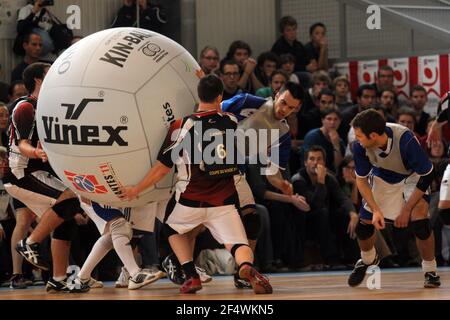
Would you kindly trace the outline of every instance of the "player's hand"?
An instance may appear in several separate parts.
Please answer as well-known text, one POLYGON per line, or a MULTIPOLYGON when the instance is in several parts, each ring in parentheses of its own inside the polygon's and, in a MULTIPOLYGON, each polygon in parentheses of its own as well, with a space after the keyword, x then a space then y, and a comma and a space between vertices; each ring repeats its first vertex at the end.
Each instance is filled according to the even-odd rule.
POLYGON ((384 229, 385 227, 385 222, 383 214, 379 211, 374 211, 373 214, 372 220, 372 224, 377 230, 384 229))
POLYGON ((122 200, 126 200, 130 201, 134 199, 138 199, 139 197, 138 198, 139 191, 136 186, 131 186, 133 185, 129 186, 122 186, 120 189, 120 193, 119 198, 122 200))
POLYGON ((355 239, 356 237, 356 232, 355 234, 356 227, 359 221, 359 217, 357 213, 353 212, 351 212, 351 214, 350 221, 347 228, 347 233, 351 239, 355 239))
POLYGON ((39 141, 38 144, 34 151, 34 155, 37 156, 35 157, 42 160, 42 162, 47 162, 48 160, 47 154, 45 152, 42 148, 41 144, 39 141))
POLYGON ((395 219, 394 224, 395 227, 400 228, 405 228, 408 226, 411 214, 411 210, 408 208, 407 208, 404 206, 401 211, 399 216, 395 219))
POLYGON ((306 201, 305 197, 301 196, 302 195, 294 194, 296 195, 291 195, 291 203, 297 208, 302 211, 307 212, 311 210, 310 206, 309 205, 306 201))
POLYGON ((430 149, 432 145, 432 144, 437 142, 442 139, 441 134, 441 130, 439 130, 438 125, 436 121, 434 121, 430 128, 429 133, 428 131, 427 144, 430 149))
POLYGON ((340 150, 340 137, 337 131, 332 129, 330 131, 329 129, 328 135, 330 139, 330 141, 333 145, 335 149, 340 150))

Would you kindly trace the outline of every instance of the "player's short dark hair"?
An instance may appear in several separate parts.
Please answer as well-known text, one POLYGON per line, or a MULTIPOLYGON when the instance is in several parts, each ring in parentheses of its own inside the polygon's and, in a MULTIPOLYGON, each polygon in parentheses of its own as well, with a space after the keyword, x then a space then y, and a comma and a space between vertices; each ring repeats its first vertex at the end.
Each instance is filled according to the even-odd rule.
POLYGON ((197 88, 200 101, 206 103, 211 103, 215 101, 218 96, 223 94, 224 87, 222 82, 220 78, 213 74, 211 74, 204 77, 200 80, 197 88))
POLYGON ((304 157, 305 162, 308 159, 309 153, 314 152, 321 152, 323 157, 324 161, 326 161, 326 151, 322 146, 318 145, 314 145, 312 146, 306 150, 304 157))
POLYGON ((23 81, 26 88, 30 94, 34 91, 35 87, 35 79, 40 79, 42 80, 44 78, 45 70, 51 66, 50 64, 41 62, 38 62, 34 63, 30 64, 32 65, 27 66, 23 72, 23 81))
POLYGON ((366 137, 369 137, 371 133, 376 133, 381 136, 385 131, 386 123, 385 119, 376 111, 372 109, 367 109, 357 114, 353 120, 352 120, 351 124, 353 128, 359 128, 363 132, 366 137))
POLYGON ((293 98, 299 100, 304 101, 305 93, 301 85, 291 81, 287 81, 284 86, 281 87, 279 91, 279 94, 281 94, 287 90, 289 91, 293 98))
POLYGON ((310 37, 314 31, 317 27, 321 27, 325 29, 326 32, 326 27, 323 23, 319 22, 317 22, 310 26, 309 31, 310 37))
POLYGON ((279 27, 280 33, 283 33, 286 26, 292 26, 297 27, 297 23, 296 19, 291 16, 283 16, 279 21, 279 27))

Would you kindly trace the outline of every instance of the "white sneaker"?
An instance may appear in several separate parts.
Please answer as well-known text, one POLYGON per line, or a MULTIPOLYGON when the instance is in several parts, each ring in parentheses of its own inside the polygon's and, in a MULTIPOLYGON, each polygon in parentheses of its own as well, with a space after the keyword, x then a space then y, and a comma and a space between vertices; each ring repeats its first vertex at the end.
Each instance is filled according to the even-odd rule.
POLYGON ((155 273, 148 270, 142 269, 137 273, 137 274, 130 278, 129 279, 128 289, 131 290, 139 289, 140 288, 156 281, 162 277, 163 276, 163 272, 159 271, 155 273))
POLYGON ((212 281, 212 277, 206 273, 206 270, 197 266, 195 266, 197 273, 199 274, 201 283, 207 283, 211 281, 212 281))
POLYGON ((91 277, 88 282, 88 286, 91 288, 103 288, 103 282, 101 281, 99 281, 91 277))
POLYGON ((124 267, 122 267, 119 277, 115 283, 115 288, 128 288, 129 283, 130 275, 126 268, 124 267))

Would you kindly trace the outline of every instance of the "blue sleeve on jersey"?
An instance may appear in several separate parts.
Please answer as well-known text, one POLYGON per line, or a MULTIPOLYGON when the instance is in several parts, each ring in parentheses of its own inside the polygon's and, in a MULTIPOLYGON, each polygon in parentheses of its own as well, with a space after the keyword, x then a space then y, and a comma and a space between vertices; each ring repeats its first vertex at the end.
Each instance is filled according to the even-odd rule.
POLYGON ((259 97, 246 93, 242 93, 222 102, 222 111, 231 113, 235 115, 238 119, 240 121, 246 118, 250 115, 256 110, 260 108, 266 101, 264 98, 259 97))
POLYGON ((404 164, 406 168, 414 171, 419 175, 426 175, 431 171, 433 166, 428 156, 421 146, 413 132, 408 131, 404 133, 400 139, 400 151, 404 164))
POLYGON ((364 177, 368 176, 372 168, 372 164, 370 162, 369 158, 367 157, 365 148, 357 141, 355 141, 352 146, 355 165, 355 167, 356 175, 360 177, 364 177))

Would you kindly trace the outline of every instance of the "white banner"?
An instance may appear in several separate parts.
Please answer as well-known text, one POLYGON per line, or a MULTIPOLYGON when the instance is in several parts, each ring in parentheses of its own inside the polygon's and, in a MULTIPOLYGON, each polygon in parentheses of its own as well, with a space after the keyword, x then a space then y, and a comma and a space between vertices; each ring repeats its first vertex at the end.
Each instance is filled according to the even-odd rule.
POLYGON ((432 55, 426 56, 418 57, 418 83, 426 89, 428 97, 428 102, 424 109, 428 113, 432 116, 436 114, 437 106, 439 102, 440 96, 440 72, 439 55, 432 55))
POLYGON ((362 61, 358 62, 358 80, 359 86, 360 86, 364 84, 371 84, 376 82, 377 73, 379 65, 377 60, 372 60, 368 61, 362 61))

